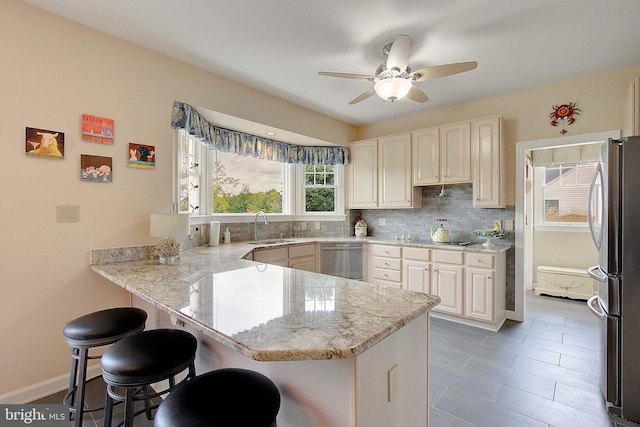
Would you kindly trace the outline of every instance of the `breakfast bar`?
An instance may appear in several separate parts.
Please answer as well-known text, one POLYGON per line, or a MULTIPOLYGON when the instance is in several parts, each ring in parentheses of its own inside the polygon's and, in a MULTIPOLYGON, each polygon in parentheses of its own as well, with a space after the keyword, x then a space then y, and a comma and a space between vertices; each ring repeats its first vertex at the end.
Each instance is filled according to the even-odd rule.
POLYGON ((242 243, 213 247, 199 247, 182 253, 180 259, 172 264, 161 264, 151 256, 152 246, 92 250, 90 269, 131 293, 133 305, 145 309, 149 315, 147 328, 183 328, 197 336, 199 344, 196 369, 199 374, 222 367, 241 367, 261 372, 269 377, 277 384, 283 398, 278 421, 279 427, 308 426, 426 426, 428 422, 428 350, 429 310, 439 303, 439 298, 431 295, 242 259, 254 246, 242 243))

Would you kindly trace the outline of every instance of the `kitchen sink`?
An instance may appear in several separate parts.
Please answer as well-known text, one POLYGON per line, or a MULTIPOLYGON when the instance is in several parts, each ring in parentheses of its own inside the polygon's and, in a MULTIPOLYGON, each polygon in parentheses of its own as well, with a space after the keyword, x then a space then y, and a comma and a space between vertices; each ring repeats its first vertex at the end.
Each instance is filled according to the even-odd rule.
POLYGON ((275 239, 271 240, 263 240, 255 242, 253 243, 259 246, 266 245, 271 245, 285 243, 291 242, 291 240, 283 239, 275 239))

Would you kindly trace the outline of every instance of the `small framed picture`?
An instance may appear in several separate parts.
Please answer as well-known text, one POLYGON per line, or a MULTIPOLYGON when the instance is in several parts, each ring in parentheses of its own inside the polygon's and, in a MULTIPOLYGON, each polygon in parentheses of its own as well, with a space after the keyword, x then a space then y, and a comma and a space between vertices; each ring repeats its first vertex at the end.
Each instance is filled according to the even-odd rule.
POLYGON ((86 114, 82 114, 82 140, 104 144, 113 145, 115 136, 114 133, 114 120, 110 119, 86 114))
POLYGON ((64 159, 64 134, 63 132, 34 128, 26 127, 25 148, 26 155, 29 156, 59 160, 64 159))
POLYGON ((111 157, 98 156, 92 155, 81 154, 81 181, 100 182, 106 182, 111 183, 113 178, 112 159, 111 157))
POLYGON ((155 168, 155 146, 144 144, 133 143, 129 143, 129 159, 128 163, 129 167, 138 168, 151 169, 155 168))

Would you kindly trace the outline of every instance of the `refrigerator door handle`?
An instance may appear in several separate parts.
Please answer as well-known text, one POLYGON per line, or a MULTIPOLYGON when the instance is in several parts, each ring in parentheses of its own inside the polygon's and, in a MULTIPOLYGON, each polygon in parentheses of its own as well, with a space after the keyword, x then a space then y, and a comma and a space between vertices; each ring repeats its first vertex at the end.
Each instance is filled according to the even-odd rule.
POLYGON ((592 313, 596 316, 601 319, 605 319, 606 318, 606 314, 599 300, 599 295, 594 295, 596 296, 593 296, 588 299, 587 304, 592 313))
MULTIPOLYGON (((594 243, 597 249, 599 250, 602 242, 602 232, 600 229, 599 236, 596 233, 596 226, 593 220, 593 209, 594 197, 596 196, 595 191, 597 191, 596 183, 597 183, 599 179, 602 180, 603 174, 602 167, 600 163, 598 163, 591 183, 588 198, 588 218, 587 216, 589 230, 594 243)), ((599 203, 602 203, 602 200, 598 200, 599 203)), ((601 221, 604 219, 600 218, 598 219, 601 221)), ((600 228, 604 225, 600 224, 600 228)))
POLYGON ((606 283, 607 281, 607 276, 602 270, 599 265, 594 266, 590 267, 587 270, 588 274, 594 279, 602 283, 606 283))

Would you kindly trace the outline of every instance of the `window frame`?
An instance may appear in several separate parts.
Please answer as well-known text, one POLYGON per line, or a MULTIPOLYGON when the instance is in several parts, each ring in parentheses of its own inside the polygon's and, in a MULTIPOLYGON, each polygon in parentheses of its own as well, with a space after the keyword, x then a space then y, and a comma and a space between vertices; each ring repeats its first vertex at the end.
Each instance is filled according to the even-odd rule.
MULTIPOLYGON (((545 180, 545 171, 547 166, 538 166, 533 168, 534 182, 533 190, 534 194, 533 200, 534 228, 536 231, 571 232, 580 232, 589 233, 589 228, 587 220, 583 223, 557 222, 547 222, 545 219, 545 200, 544 196, 545 180)), ((559 164, 552 166, 557 167, 563 166, 559 164)), ((580 163, 574 164, 579 167, 580 163)), ((588 199, 584 202, 588 203, 588 199)))
MULTIPOLYGON (((283 182, 282 207, 283 213, 269 213, 269 220, 277 222, 292 221, 344 221, 346 217, 345 206, 345 165, 334 165, 335 181, 335 212, 305 212, 304 172, 305 168, 303 164, 284 164, 283 168, 283 182)), ((214 220, 224 223, 248 223, 255 221, 255 214, 240 213, 226 214, 216 213, 204 214, 200 212, 211 212, 213 204, 212 184, 213 180, 213 161, 215 151, 208 148, 203 144, 199 143, 194 145, 195 149, 199 151, 200 183, 199 182, 200 195, 199 212, 191 214, 191 224, 205 224, 214 220)), ((180 150, 181 144, 176 144, 176 160, 175 165, 177 172, 174 180, 176 187, 176 199, 179 206, 180 164, 181 155, 180 150)), ((176 130, 178 143, 184 132, 183 130, 176 130)))

